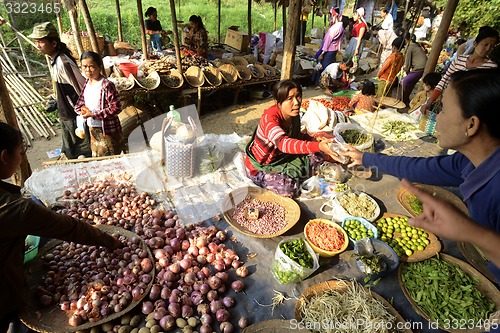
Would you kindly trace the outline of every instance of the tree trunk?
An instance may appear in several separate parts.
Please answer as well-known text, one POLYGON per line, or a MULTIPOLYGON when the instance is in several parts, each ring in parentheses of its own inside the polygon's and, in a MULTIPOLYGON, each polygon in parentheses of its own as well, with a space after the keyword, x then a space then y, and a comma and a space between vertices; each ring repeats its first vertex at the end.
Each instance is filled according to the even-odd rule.
MULTIPOLYGON (((13 105, 4 80, 2 67, 0 63, 0 120, 18 129, 19 129, 13 105)), ((18 186, 22 186, 27 178, 31 175, 31 169, 27 157, 23 152, 20 166, 12 176, 12 182, 18 186)))
POLYGON ((299 31, 300 18, 301 10, 301 0, 290 0, 288 9, 287 32, 284 42, 284 53, 283 58, 281 80, 287 79, 291 79, 293 75, 295 61, 296 41, 297 35, 299 31))
POLYGON ((123 33, 122 29, 121 12, 119 0, 115 0, 116 4, 117 18, 118 28, 117 26, 118 32, 118 40, 121 42, 123 42, 123 33))
POLYGON ((147 44, 146 36, 145 31, 143 15, 142 6, 142 2, 141 0, 137 0, 137 5, 139 20, 141 35, 143 54, 143 59, 146 60, 148 59, 147 44))
POLYGON ((93 25, 90 13, 87 5, 85 0, 79 0, 79 5, 83 15, 88 34, 90 39, 92 50, 96 53, 100 55, 101 55, 101 50, 99 50, 99 47, 96 35, 95 29, 93 25))
POLYGON ((176 57, 177 68, 181 74, 183 73, 181 63, 180 47, 179 36, 178 32, 177 19, 175 7, 175 0, 170 0, 170 4, 172 21, 173 30, 174 38, 174 45, 175 49, 176 57))
POLYGON ((443 15, 441 23, 439 27, 432 45, 431 51, 428 58, 424 71, 424 75, 434 71, 438 59, 443 45, 447 37, 449 28, 455 11, 458 4, 459 0, 448 0, 443 15))

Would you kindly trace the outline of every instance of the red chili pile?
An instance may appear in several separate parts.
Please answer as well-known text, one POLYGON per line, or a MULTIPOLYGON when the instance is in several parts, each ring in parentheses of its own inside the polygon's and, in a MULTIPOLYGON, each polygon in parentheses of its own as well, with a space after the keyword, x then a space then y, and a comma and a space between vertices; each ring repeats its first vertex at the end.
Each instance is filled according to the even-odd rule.
MULTIPOLYGON (((75 193, 65 191, 64 198, 72 204, 60 211, 77 218, 85 219, 90 223, 113 225, 132 230, 140 236, 153 251, 156 274, 151 290, 141 307, 143 314, 151 316, 164 331, 170 331, 189 323, 201 333, 213 332, 213 326, 217 324, 222 332, 229 333, 233 331, 230 310, 235 304, 234 298, 228 295, 229 289, 240 293, 245 287, 243 281, 236 279, 232 280, 226 271, 234 267, 237 277, 245 277, 248 273, 235 251, 223 244, 227 237, 227 233, 212 226, 204 226, 200 224, 185 225, 173 211, 155 208, 157 202, 148 193, 138 193, 133 185, 126 183, 118 183, 111 179, 82 185, 75 193)), ((138 254, 131 253, 129 247, 124 249, 123 258, 127 263, 126 267, 135 267, 138 254)), ((117 260, 117 270, 109 269, 110 261, 104 261, 104 265, 111 273, 108 280, 116 282, 121 276, 118 271, 122 260, 117 260)), ((247 326, 247 320, 242 317, 237 324, 241 327, 247 326)), ((110 308, 110 303, 100 302, 101 310, 110 308)), ((54 266, 54 275, 59 273, 54 266)), ((92 282, 87 278, 87 283, 92 282)))

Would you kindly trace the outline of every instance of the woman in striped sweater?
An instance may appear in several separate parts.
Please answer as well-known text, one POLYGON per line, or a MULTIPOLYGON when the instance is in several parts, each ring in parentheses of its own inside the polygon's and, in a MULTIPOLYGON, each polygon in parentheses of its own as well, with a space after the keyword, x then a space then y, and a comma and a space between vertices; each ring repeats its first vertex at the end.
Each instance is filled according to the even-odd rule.
POLYGON ((496 68, 497 64, 487 58, 490 52, 499 41, 499 35, 498 31, 492 28, 488 27, 488 29, 482 29, 474 40, 474 50, 472 54, 468 55, 460 55, 453 61, 444 75, 434 90, 427 102, 422 105, 421 110, 422 114, 426 114, 428 110, 430 110, 432 105, 439 97, 447 86, 452 74, 458 71, 467 71, 473 69, 481 69, 496 68))
POLYGON ((298 186, 300 181, 310 176, 314 166, 323 160, 323 152, 332 156, 338 156, 328 145, 333 139, 316 142, 300 131, 300 119, 299 112, 302 99, 302 89, 300 84, 291 80, 285 80, 278 83, 273 92, 276 103, 264 112, 259 122, 258 126, 246 148, 247 155, 245 162, 249 178, 258 186, 269 189, 283 196, 292 197, 298 195, 298 186))

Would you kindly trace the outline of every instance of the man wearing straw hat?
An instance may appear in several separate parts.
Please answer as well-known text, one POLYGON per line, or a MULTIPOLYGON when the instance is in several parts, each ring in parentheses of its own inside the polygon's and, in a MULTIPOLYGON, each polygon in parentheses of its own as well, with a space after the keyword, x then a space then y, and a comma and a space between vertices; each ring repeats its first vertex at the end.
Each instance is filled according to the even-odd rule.
POLYGON ((73 109, 77 101, 85 80, 78 67, 76 62, 66 44, 62 43, 55 27, 51 22, 44 22, 34 26, 32 34, 27 37, 33 38, 38 49, 42 53, 49 56, 52 61, 52 67, 56 88, 57 104, 58 114, 62 129, 62 147, 61 151, 70 159, 74 159, 82 156, 87 157, 91 156, 89 140, 88 129, 86 129, 86 135, 82 138, 78 137, 75 132, 77 125, 76 119, 77 115, 73 109))

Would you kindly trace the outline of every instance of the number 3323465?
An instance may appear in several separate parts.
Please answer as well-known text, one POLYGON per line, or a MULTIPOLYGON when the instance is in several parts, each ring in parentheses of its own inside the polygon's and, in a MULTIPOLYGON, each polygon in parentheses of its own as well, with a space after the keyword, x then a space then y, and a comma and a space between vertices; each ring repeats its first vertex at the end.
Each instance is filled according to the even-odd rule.
POLYGON ((53 13, 58 14, 61 10, 61 3, 58 1, 45 1, 5 1, 5 6, 7 13, 18 14, 31 14, 44 13, 49 14, 53 13))

